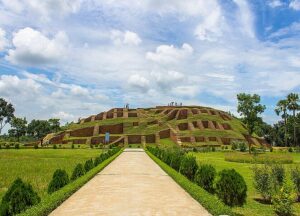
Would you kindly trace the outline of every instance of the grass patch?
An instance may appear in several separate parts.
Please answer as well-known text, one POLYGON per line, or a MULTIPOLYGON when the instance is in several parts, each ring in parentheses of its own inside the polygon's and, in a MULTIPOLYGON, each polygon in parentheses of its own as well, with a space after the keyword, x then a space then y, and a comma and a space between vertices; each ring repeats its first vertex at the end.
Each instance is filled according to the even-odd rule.
POLYGON ((122 150, 118 152, 118 153, 102 162, 102 163, 88 172, 83 176, 72 182, 56 192, 52 194, 47 196, 37 205, 25 211, 25 212, 19 215, 23 216, 42 216, 47 215, 57 207, 65 200, 69 197, 87 182, 103 169, 119 155, 122 153, 122 150))
POLYGON ((213 195, 210 194, 202 188, 194 183, 190 181, 184 176, 179 173, 175 170, 160 160, 148 151, 145 152, 171 177, 185 190, 196 200, 213 215, 235 215, 231 210, 231 209, 221 202, 218 198, 213 195))
POLYGON ((70 176, 73 170, 77 163, 82 163, 91 158, 96 158, 94 157, 99 156, 102 151, 98 149, 17 149, 19 150, 11 149, 7 150, 2 148, 0 151, 0 200, 4 194, 7 190, 10 184, 18 177, 22 178, 26 182, 30 183, 37 192, 42 199, 47 195, 47 190, 48 184, 52 178, 53 172, 57 169, 64 169, 70 176))
POLYGON ((225 161, 233 162, 246 163, 276 163, 289 164, 293 163, 293 159, 291 155, 287 154, 283 154, 269 153, 263 154, 265 153, 255 155, 247 153, 233 152, 229 152, 231 153, 227 153, 223 156, 225 157, 225 161))
MULTIPOLYGON (((248 190, 247 195, 247 203, 242 207, 237 207, 231 208, 233 212, 241 215, 262 216, 260 215, 267 216, 274 216, 275 214, 273 210, 273 206, 269 204, 264 204, 256 200, 260 198, 260 196, 256 191, 253 185, 253 177, 252 168, 255 164, 247 163, 241 163, 225 161, 224 156, 227 153, 221 152, 213 152, 201 153, 189 153, 194 155, 199 163, 211 164, 215 167, 218 172, 224 169, 229 169, 233 168, 234 169, 243 176, 246 182, 248 190)), ((290 169, 297 164, 300 164, 300 153, 289 153, 293 159, 294 163, 292 164, 283 164, 288 173, 290 169)), ((300 215, 300 203, 294 203, 293 206, 295 210, 295 215, 300 215)), ((288 154, 286 153, 265 153, 268 154, 288 154)))

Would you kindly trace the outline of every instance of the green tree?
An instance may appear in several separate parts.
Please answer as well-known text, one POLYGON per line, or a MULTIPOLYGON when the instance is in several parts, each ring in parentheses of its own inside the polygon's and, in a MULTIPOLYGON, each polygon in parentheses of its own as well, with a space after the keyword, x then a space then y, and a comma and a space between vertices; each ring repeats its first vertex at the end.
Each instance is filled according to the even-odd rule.
POLYGON ((278 101, 278 102, 276 106, 275 111, 278 116, 282 113, 282 115, 281 116, 284 121, 284 138, 285 146, 287 146, 287 118, 288 116, 287 111, 289 103, 288 100, 282 100, 278 101))
POLYGON ((290 93, 287 97, 288 105, 287 109, 293 112, 293 139, 294 145, 295 147, 297 143, 296 134, 296 111, 299 110, 299 95, 296 93, 290 93))
MULTIPOLYGON (((265 106, 260 104, 260 96, 256 94, 250 95, 252 94, 249 94, 241 93, 237 95, 238 102, 238 106, 237 110, 243 118, 243 122, 246 124, 248 132, 249 135, 252 136, 255 130, 255 127, 262 122, 262 121, 261 117, 257 116, 262 113, 263 113, 266 107, 265 106)), ((249 153, 251 153, 251 144, 249 141, 249 153)))
POLYGON ((11 128, 8 132, 10 136, 18 137, 17 138, 19 142, 20 138, 20 137, 26 134, 27 126, 27 121, 25 117, 23 119, 21 118, 13 117, 11 122, 10 123, 12 130, 11 128))
POLYGON ((14 112, 15 110, 12 104, 10 103, 9 103, 2 98, 0 98, 0 134, 5 125, 11 121, 14 116, 14 112))
POLYGON ((50 128, 52 132, 58 132, 60 129, 60 119, 49 119, 48 121, 50 125, 50 128))
POLYGON ((46 135, 51 132, 51 128, 50 123, 46 120, 37 120, 33 119, 28 125, 28 134, 29 134, 34 137, 41 140, 41 145, 42 143, 42 138, 46 135))

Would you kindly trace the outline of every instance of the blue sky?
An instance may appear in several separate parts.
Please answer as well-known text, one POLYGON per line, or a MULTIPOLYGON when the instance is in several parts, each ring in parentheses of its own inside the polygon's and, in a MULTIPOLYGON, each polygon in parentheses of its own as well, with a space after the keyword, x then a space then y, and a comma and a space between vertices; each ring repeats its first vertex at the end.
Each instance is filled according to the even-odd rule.
POLYGON ((133 107, 143 107, 166 104, 172 101, 182 102, 187 105, 205 105, 236 113, 236 94, 242 92, 261 94, 263 104, 268 106, 263 118, 270 124, 278 120, 273 110, 277 101, 291 92, 300 92, 300 0, 209 0, 172 1, 162 0, 130 0, 126 1, 116 0, 99 1, 93 0, 0 0, 0 96, 14 103, 17 116, 25 116, 29 119, 58 117, 64 122, 71 121, 115 107, 123 107, 126 102, 133 107))

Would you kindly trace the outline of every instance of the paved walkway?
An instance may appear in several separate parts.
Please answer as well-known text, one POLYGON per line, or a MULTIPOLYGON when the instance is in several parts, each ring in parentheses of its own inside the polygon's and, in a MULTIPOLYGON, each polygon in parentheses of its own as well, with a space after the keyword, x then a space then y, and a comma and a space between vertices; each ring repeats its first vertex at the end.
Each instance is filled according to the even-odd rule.
POLYGON ((170 177, 141 149, 132 150, 127 149, 109 165, 69 198, 50 214, 52 216, 89 216, 93 215, 110 216, 153 216, 168 215, 189 216, 210 215, 204 208, 187 193, 170 177))

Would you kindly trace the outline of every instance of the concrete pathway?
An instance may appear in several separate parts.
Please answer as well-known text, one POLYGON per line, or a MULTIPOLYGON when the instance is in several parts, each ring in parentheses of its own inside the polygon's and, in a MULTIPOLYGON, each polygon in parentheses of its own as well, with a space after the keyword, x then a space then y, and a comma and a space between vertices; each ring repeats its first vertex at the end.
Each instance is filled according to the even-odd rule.
POLYGON ((170 177, 141 149, 127 149, 101 172, 98 174, 50 214, 52 216, 90 216, 95 215, 108 216, 153 216, 168 215, 189 216, 210 215, 205 209, 186 192, 170 177))

